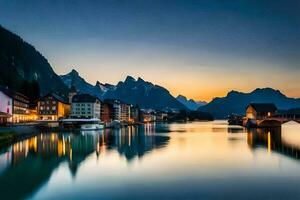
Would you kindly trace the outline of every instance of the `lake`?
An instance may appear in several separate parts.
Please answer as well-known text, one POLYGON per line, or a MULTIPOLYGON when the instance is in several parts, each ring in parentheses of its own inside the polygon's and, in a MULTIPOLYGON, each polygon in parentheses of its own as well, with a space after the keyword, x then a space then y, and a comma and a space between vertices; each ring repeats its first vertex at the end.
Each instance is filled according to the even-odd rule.
POLYGON ((225 121, 215 121, 212 122, 176 123, 170 124, 148 124, 137 127, 130 127, 117 130, 107 130, 87 132, 61 133, 43 133, 1 149, 0 154, 0 199, 146 199, 300 199, 300 124, 288 123, 277 129, 253 129, 249 130, 236 126, 228 126, 225 121))

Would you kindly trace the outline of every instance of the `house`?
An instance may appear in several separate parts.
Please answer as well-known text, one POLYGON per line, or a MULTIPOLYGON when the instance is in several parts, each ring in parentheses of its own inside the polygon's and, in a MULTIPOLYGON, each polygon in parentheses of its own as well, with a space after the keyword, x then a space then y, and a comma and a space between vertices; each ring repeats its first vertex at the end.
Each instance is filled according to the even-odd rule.
POLYGON ((73 96, 72 100, 71 109, 71 117, 74 118, 96 118, 100 119, 101 102, 98 98, 88 94, 78 94, 74 96, 73 96))
POLYGON ((41 120, 59 120, 57 119, 68 117, 70 113, 70 105, 68 101, 58 95, 54 93, 51 93, 39 99, 38 103, 37 108, 38 119, 41 120))
POLYGON ((272 103, 252 103, 248 105, 246 109, 246 118, 251 119, 263 119, 275 115, 277 111, 277 107, 272 103))
POLYGON ((29 99, 25 96, 24 95, 14 91, 9 90, 9 89, 4 87, 0 87, 0 93, 1 91, 0 97, 1 101, 0 106, 1 106, 0 110, 1 114, 1 119, 4 123, 9 122, 15 123, 26 122, 31 120, 29 109, 29 99))

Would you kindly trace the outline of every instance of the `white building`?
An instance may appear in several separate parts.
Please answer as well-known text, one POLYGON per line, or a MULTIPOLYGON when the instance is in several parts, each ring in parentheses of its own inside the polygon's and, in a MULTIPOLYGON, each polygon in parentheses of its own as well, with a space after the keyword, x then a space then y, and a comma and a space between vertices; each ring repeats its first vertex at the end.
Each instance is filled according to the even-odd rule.
POLYGON ((75 95, 72 99, 71 108, 71 117, 74 118, 96 118, 100 119, 101 101, 97 98, 88 94, 77 94, 79 95, 75 95))
POLYGON ((13 102, 12 98, 5 94, 4 92, 0 91, 0 125, 1 123, 3 124, 7 122, 8 121, 10 121, 13 113, 12 112, 12 106, 13 102))

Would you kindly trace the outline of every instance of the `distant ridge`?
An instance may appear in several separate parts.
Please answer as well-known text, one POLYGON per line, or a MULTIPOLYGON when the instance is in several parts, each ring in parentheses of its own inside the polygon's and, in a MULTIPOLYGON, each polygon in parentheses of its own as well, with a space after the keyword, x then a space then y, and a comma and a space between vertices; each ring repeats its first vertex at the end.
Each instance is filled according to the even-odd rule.
POLYGON ((192 99, 188 99, 184 96, 182 95, 178 95, 176 98, 179 102, 186 106, 188 109, 192 110, 196 110, 201 106, 203 106, 207 104, 205 101, 196 101, 192 99))
POLYGON ((292 98, 287 97, 278 90, 270 88, 258 88, 253 91, 249 93, 245 93, 236 91, 232 91, 228 93, 226 97, 220 98, 214 98, 211 102, 206 105, 199 108, 198 110, 211 113, 215 118, 226 118, 230 114, 234 113, 235 114, 244 115, 246 106, 251 103, 274 103, 278 109, 285 110, 295 108, 300 108, 300 99, 292 98))
POLYGON ((84 80, 78 73, 76 70, 73 70, 69 73, 60 77, 66 85, 66 86, 70 88, 72 84, 74 85, 79 92, 84 92, 98 97, 103 100, 104 99, 108 99, 115 98, 134 105, 138 105, 142 108, 148 109, 171 110, 175 109, 178 110, 185 110, 187 109, 184 105, 179 102, 170 94, 168 90, 158 85, 155 85, 150 82, 145 81, 140 77, 136 80, 131 76, 127 76, 125 80, 120 82, 116 85, 106 84, 102 84, 98 80, 94 86, 84 80))

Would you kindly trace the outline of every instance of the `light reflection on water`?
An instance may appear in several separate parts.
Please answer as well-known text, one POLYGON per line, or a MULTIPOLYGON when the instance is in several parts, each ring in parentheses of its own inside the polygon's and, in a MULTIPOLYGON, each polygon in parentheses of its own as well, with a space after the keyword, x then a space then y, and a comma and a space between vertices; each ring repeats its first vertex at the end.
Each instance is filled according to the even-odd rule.
POLYGON ((22 141, 2 150, 0 156, 0 194, 3 198, 16 199, 32 198, 37 199, 57 199, 61 198, 81 199, 85 198, 92 199, 98 198, 107 199, 152 199, 156 198, 177 199, 223 199, 227 198, 238 199, 257 199, 261 198, 282 199, 295 199, 300 198, 300 191, 298 186, 300 182, 300 145, 295 134, 300 131, 300 126, 293 124, 284 125, 281 129, 253 129, 249 130, 236 126, 229 126, 223 121, 188 123, 176 124, 150 124, 143 126, 126 128, 118 130, 106 130, 95 132, 67 133, 42 133, 34 137, 22 141))

